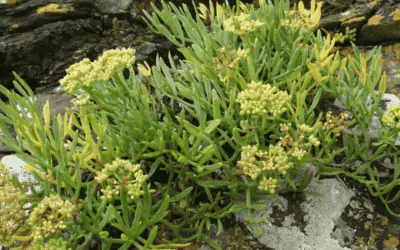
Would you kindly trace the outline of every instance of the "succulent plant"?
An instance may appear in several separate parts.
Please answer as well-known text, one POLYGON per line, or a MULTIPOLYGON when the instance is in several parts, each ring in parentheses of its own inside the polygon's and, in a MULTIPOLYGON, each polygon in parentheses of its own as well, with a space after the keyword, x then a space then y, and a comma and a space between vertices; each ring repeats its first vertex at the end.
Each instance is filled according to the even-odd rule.
MULTIPOLYGON (((275 1, 259 0, 257 5, 237 2, 235 6, 220 4, 199 5, 195 17, 186 5, 180 7, 163 2, 160 8, 154 5, 152 14, 145 12, 146 20, 152 30, 167 37, 178 47, 182 60, 156 58, 156 65, 140 64, 135 70, 135 51, 129 48, 105 51, 96 61, 86 59, 71 66, 60 83, 66 92, 74 98, 75 108, 67 110, 63 116, 52 117, 48 103, 39 111, 34 94, 17 74, 13 92, 0 85, 0 93, 7 97, 8 103, 0 102, 0 128, 3 133, 0 140, 12 149, 28 164, 24 167, 38 180, 38 186, 19 183, 16 178, 2 178, 0 185, 0 211, 11 211, 16 215, 12 229, 0 226, 0 244, 36 248, 58 246, 62 249, 85 249, 96 246, 106 249, 140 249, 177 248, 202 239, 217 249, 222 249, 204 233, 210 231, 212 223, 216 224, 218 233, 222 232, 224 218, 240 211, 247 213, 246 222, 252 225, 262 220, 253 214, 266 206, 260 200, 287 191, 303 191, 311 178, 305 174, 300 182, 295 181, 306 163, 314 164, 318 169, 318 177, 343 174, 365 184, 374 196, 378 197, 393 215, 400 216, 393 205, 400 197, 395 191, 399 184, 399 150, 395 143, 399 131, 398 106, 385 112, 380 105, 386 86, 386 76, 382 72, 380 48, 375 48, 365 55, 353 44, 354 55, 343 57, 335 50, 335 44, 351 34, 330 36, 317 31, 322 5, 313 0, 308 10, 303 3, 292 9, 289 1, 275 1), (390 178, 382 178, 374 163, 387 157, 393 158, 394 168, 390 178), (376 137, 369 137, 370 124, 376 116, 384 125, 376 137), (335 97, 348 110, 339 113, 327 104, 335 97), (347 167, 360 159, 364 163, 355 171, 347 167), (19 213, 25 205, 30 214, 19 213), (350 133, 354 129, 360 130, 358 134, 350 133)), ((0 176, 7 176, 5 169, 1 168, 0 176)), ((0 219, 9 215, 0 212, 0 219)))

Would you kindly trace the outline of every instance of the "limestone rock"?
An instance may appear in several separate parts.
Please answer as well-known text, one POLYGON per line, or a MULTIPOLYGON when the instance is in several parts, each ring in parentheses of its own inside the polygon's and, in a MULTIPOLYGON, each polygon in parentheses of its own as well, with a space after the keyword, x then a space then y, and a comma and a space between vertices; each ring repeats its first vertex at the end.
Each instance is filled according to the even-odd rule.
POLYGON ((321 196, 307 196, 305 200, 299 204, 293 204, 293 200, 287 200, 282 197, 272 200, 267 200, 267 209, 258 214, 262 217, 267 218, 265 222, 255 227, 264 233, 258 238, 261 243, 276 250, 299 249, 311 249, 346 250, 350 248, 340 246, 338 241, 332 238, 331 234, 335 227, 335 224, 354 195, 354 192, 346 188, 344 184, 334 179, 327 179, 321 184, 312 183, 309 187, 309 192, 316 192, 321 194, 321 196))
MULTIPOLYGON (((372 197, 367 189, 359 183, 348 178, 325 179, 320 183, 312 182, 304 194, 283 194, 265 201, 266 209, 255 214, 265 220, 260 224, 255 224, 253 229, 249 224, 247 227, 249 231, 260 230, 262 234, 252 234, 263 247, 257 249, 270 249, 279 250, 298 249, 313 250, 317 249, 326 250, 336 250, 365 249, 361 246, 369 245, 369 249, 384 249, 383 242, 392 234, 395 238, 400 236, 399 224, 400 220, 390 216, 380 202, 372 197)), ((246 212, 236 216, 240 223, 245 223, 246 212)), ((218 243, 224 240, 217 238, 218 243)))

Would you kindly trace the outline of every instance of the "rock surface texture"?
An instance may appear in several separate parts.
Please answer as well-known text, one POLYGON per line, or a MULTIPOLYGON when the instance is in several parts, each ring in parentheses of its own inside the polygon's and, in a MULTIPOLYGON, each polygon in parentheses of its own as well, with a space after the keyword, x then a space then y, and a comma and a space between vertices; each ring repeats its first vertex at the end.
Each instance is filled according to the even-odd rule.
POLYGON ((142 21, 138 13, 140 9, 148 6, 147 1, 145 5, 140 6, 141 1, 127 0, 123 1, 89 0, 24 0, 15 5, 0 4, 0 84, 11 87, 13 78, 12 71, 16 72, 34 88, 41 87, 53 87, 57 85, 59 80, 65 73, 65 69, 70 65, 86 57, 94 59, 105 50, 118 47, 128 47, 137 48, 138 60, 149 60, 154 57, 156 53, 165 53, 171 48, 171 44, 164 39, 151 34, 142 21))
MULTIPOLYGON (((306 192, 302 194, 286 194, 265 201, 266 209, 256 213, 264 219, 263 223, 255 225, 255 229, 259 230, 261 234, 253 233, 254 229, 246 225, 245 214, 237 215, 235 225, 228 225, 220 235, 213 238, 219 243, 223 249, 230 250, 293 250, 348 250, 352 249, 389 250, 397 248, 388 248, 384 242, 390 237, 400 237, 400 220, 386 215, 384 209, 377 200, 373 199, 365 188, 361 184, 345 179, 325 179, 320 183, 312 181, 306 192)), ((211 250, 207 245, 190 248, 188 250, 196 249, 211 250)))
POLYGON ((264 233, 259 238, 260 242, 276 250, 298 249, 311 250, 317 249, 336 250, 345 250, 350 249, 339 245, 339 241, 331 236, 336 223, 354 195, 353 191, 349 189, 342 183, 334 179, 326 179, 321 185, 314 182, 309 186, 309 191, 318 193, 322 196, 305 196, 304 200, 300 204, 293 204, 296 200, 281 197, 267 201, 267 209, 259 214, 262 217, 266 218, 266 222, 256 227, 264 233), (293 207, 297 207, 297 211, 293 211, 293 207))
POLYGON ((345 31, 346 27, 357 30, 357 36, 356 43, 361 44, 374 44, 391 41, 395 41, 400 39, 400 1, 396 0, 355 0, 347 8, 333 8, 331 4, 326 4, 322 22, 320 27, 330 31, 345 31))

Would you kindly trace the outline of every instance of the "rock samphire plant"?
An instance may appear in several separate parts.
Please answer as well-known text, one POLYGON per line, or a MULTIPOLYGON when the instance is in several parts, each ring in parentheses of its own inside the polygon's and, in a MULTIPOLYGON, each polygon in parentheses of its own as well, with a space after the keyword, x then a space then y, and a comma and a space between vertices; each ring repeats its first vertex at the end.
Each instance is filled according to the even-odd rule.
POLYGON ((69 67, 66 75, 60 82, 64 90, 74 97, 75 109, 69 109, 62 115, 52 116, 48 102, 39 110, 34 94, 23 80, 16 75, 15 92, 0 86, 0 92, 8 98, 7 103, 0 102, 0 128, 3 133, 1 140, 26 162, 25 169, 35 177, 36 183, 20 183, 16 177, 9 175, 6 167, 1 166, 0 198, 0 245, 18 249, 172 249, 202 240, 219 250, 218 245, 206 235, 214 223, 218 235, 223 229, 223 219, 241 211, 247 213, 247 223, 252 224, 263 220, 253 213, 264 208, 262 200, 282 192, 303 191, 311 178, 303 165, 312 164, 318 168, 318 176, 344 174, 366 185, 373 195, 379 198, 392 214, 398 216, 395 205, 399 198, 400 168, 396 140, 400 127, 400 106, 392 106, 386 111, 379 105, 386 88, 386 79, 381 68, 380 48, 375 48, 367 54, 360 53, 354 45, 354 54, 343 57, 335 50, 336 38, 317 30, 321 14, 321 4, 312 1, 311 9, 305 9, 302 2, 292 10, 288 1, 259 1, 251 4, 236 3, 236 7, 210 3, 209 8, 201 4, 193 15, 187 7, 164 3, 159 10, 155 5, 153 14, 146 13, 146 21, 155 32, 164 35, 178 47, 181 58, 157 58, 156 65, 139 64, 134 67, 135 51, 131 49, 118 49, 106 51, 96 60, 85 59, 69 67), (393 167, 387 170, 377 164, 384 159, 390 159, 393 167), (372 122, 381 123, 381 130, 371 131, 372 122), (339 109, 332 105, 336 98, 346 109, 339 109))

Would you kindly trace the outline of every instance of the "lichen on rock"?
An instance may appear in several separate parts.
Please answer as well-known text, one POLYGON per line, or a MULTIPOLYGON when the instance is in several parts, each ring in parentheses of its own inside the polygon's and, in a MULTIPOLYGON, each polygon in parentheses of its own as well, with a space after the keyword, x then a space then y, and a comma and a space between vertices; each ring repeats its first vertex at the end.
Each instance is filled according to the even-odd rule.
POLYGON ((368 20, 368 25, 376 25, 380 24, 380 22, 383 18, 384 20, 384 16, 378 15, 376 15, 372 17, 368 20))
POLYGON ((71 6, 70 6, 63 4, 56 4, 52 3, 45 6, 39 7, 37 10, 37 14, 41 15, 44 14, 49 13, 60 14, 64 14, 68 12, 73 12, 74 10, 75 9, 71 6))

